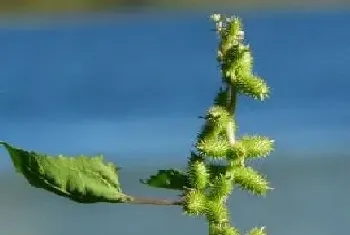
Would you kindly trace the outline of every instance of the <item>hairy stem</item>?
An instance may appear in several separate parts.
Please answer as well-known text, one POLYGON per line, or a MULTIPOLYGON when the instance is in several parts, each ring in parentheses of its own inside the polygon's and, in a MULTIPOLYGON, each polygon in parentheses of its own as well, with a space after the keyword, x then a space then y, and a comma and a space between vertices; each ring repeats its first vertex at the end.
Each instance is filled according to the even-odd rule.
POLYGON ((227 86, 226 90, 227 96, 226 106, 227 110, 231 113, 235 113, 236 106, 237 94, 236 90, 235 89, 232 84, 227 83, 226 86, 227 86))

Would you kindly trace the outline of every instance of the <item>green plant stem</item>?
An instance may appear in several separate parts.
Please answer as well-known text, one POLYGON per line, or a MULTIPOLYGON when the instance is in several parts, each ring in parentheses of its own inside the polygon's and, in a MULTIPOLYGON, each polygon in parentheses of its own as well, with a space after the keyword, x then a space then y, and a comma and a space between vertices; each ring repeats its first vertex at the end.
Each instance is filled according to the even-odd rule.
MULTIPOLYGON (((227 111, 233 114, 233 118, 235 118, 235 112, 236 106, 237 94, 236 90, 231 84, 227 83, 226 84, 227 88, 226 89, 226 98, 227 96, 226 107, 227 111)), ((231 145, 235 144, 235 132, 234 128, 228 128, 228 132, 227 135, 231 144, 231 145)), ((232 125, 232 123, 229 124, 232 125)))

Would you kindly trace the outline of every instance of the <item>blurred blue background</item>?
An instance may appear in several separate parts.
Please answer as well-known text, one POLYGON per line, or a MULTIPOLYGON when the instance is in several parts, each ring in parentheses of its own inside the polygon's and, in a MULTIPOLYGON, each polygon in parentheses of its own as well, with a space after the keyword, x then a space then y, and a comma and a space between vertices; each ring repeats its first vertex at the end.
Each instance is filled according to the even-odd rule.
MULTIPOLYGON (((109 160, 122 167, 121 178, 125 192, 142 196, 175 197, 177 192, 148 188, 138 183, 138 178, 143 178, 165 167, 184 167, 191 146, 202 123, 198 117, 210 106, 220 84, 219 70, 215 58, 218 38, 211 30, 215 25, 207 19, 212 11, 170 11, 127 13, 103 13, 71 15, 13 17, 2 17, 0 27, 0 138, 20 147, 53 154, 62 153, 68 155, 102 153, 109 160)), ((271 88, 271 99, 261 103, 242 97, 238 104, 238 116, 239 134, 261 134, 276 139, 276 150, 269 158, 257 162, 255 166, 266 175, 275 189, 265 198, 260 198, 238 191, 233 194, 230 203, 233 223, 244 232, 255 225, 266 225, 269 233, 286 235, 303 234, 313 235, 346 234, 350 220, 349 203, 350 155, 348 149, 350 138, 349 120, 350 116, 350 66, 350 34, 348 30, 350 15, 349 11, 225 11, 230 14, 239 14, 243 19, 247 40, 251 44, 255 60, 254 71, 267 80, 271 88)), ((73 203, 67 200, 30 187, 22 177, 14 173, 12 163, 3 148, 0 152, 0 234, 8 235, 81 234, 207 234, 207 226, 203 220, 183 216, 180 207, 165 207, 99 204, 86 206, 73 203)))

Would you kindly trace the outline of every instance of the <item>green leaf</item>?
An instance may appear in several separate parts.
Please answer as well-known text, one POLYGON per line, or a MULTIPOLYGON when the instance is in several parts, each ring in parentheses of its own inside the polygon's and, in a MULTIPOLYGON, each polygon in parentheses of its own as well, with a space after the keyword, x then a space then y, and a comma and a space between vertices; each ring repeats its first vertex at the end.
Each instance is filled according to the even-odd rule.
POLYGON ((22 174, 33 187, 41 188, 79 203, 90 203, 105 202, 122 203, 131 200, 131 198, 123 194, 118 181, 118 177, 117 173, 119 169, 112 163, 104 164, 102 156, 88 157, 83 156, 75 157, 67 157, 60 155, 57 157, 50 156, 36 152, 23 150, 12 146, 4 142, 0 142, 7 150, 13 162, 15 168, 17 172, 22 174))
POLYGON ((168 189, 181 190, 185 187, 189 187, 189 183, 188 176, 185 172, 175 169, 170 169, 166 170, 159 170, 156 175, 152 175, 149 179, 145 180, 140 179, 140 183, 149 185, 149 186, 157 188, 163 188, 168 189))

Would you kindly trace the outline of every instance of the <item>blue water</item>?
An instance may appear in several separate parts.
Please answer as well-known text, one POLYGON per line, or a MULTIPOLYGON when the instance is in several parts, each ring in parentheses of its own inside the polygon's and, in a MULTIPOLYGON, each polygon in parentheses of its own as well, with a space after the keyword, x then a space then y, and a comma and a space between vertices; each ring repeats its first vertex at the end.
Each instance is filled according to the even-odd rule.
MULTIPOLYGON (((215 59, 217 40, 207 13, 197 13, 137 14, 54 19, 30 18, 3 21, 0 27, 0 139, 8 141, 18 146, 55 154, 88 154, 103 153, 109 159, 123 166, 152 167, 185 163, 187 155, 202 122, 198 117, 209 107, 220 84, 218 69, 215 59)), ((255 222, 267 223, 273 234, 329 234, 345 231, 350 209, 347 198, 349 192, 348 183, 344 180, 350 176, 347 166, 348 146, 350 139, 350 97, 348 91, 350 87, 350 35, 348 28, 350 21, 350 12, 314 12, 298 13, 249 12, 241 14, 246 28, 246 36, 254 52, 256 73, 265 78, 271 88, 271 98, 262 104, 244 97, 239 100, 238 111, 239 133, 262 134, 276 139, 276 150, 272 158, 267 161, 273 166, 267 170, 280 189, 280 195, 266 202, 260 201, 255 203, 255 222), (322 162, 312 170, 302 163, 313 159, 322 162), (334 159, 333 165, 329 165, 330 158, 334 159), (292 161, 297 167, 288 166, 292 161)), ((2 207, 11 204, 13 219, 21 213, 23 226, 30 226, 25 215, 38 215, 38 221, 51 215, 49 230, 32 229, 28 234, 95 234, 104 229, 106 234, 122 234, 157 233, 177 234, 175 229, 167 230, 172 220, 187 224, 181 234, 206 233, 206 228, 199 222, 193 226, 193 219, 182 218, 179 211, 149 208, 147 217, 162 219, 161 223, 146 222, 139 218, 140 226, 130 230, 130 224, 115 222, 111 215, 123 220, 118 210, 103 206, 84 209, 59 199, 50 199, 42 194, 15 182, 11 193, 5 194, 2 207), (101 221, 79 229, 73 223, 82 225, 87 217, 92 221, 101 221), (11 201, 20 192, 22 203, 11 201), (40 213, 34 207, 46 200, 40 213), (114 223, 123 228, 119 233, 113 227, 114 223), (63 231, 58 223, 65 224, 67 230, 63 231), (91 213, 96 213, 102 218, 92 217, 91 213), (100 223, 110 223, 100 228, 100 223), (73 217, 65 217, 66 212, 73 217)), ((11 225, 8 213, 1 209, 0 218, 0 227, 5 227, 6 235, 23 234, 22 228, 11 225)), ((5 151, 1 150, 0 171, 10 174, 12 166, 5 151)), ((129 219, 143 212, 139 208, 127 212, 129 219)), ((239 211, 249 217, 243 206, 239 211)), ((240 197, 249 204, 250 198, 240 197)), ((245 218, 234 218, 242 223, 245 218)), ((135 191, 145 192, 143 188, 135 191)))

